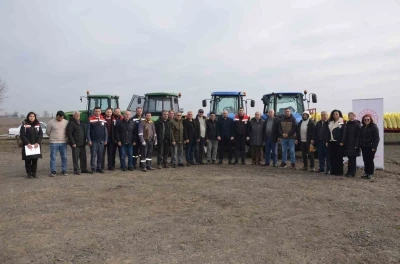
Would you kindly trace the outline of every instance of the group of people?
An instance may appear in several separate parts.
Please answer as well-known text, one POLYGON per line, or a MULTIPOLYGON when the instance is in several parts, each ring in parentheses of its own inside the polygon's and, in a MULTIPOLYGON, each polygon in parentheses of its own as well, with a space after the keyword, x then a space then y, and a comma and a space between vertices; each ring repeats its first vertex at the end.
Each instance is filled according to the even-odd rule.
MULTIPOLYGON (((154 170, 152 164, 153 148, 157 145, 157 168, 170 168, 168 160, 170 155, 173 168, 185 166, 183 156, 185 151, 186 166, 209 164, 223 164, 225 153, 228 153, 228 164, 246 164, 245 159, 247 145, 251 148, 252 164, 283 168, 287 167, 288 151, 290 155, 290 168, 296 169, 295 148, 297 144, 302 151, 303 170, 315 171, 338 176, 343 175, 343 157, 347 156, 349 160, 346 176, 356 176, 356 158, 362 150, 365 170, 364 179, 371 179, 374 172, 374 155, 379 143, 379 131, 370 115, 365 115, 360 122, 355 119, 355 114, 350 112, 348 122, 344 121, 341 111, 333 110, 328 118, 327 112, 321 112, 321 120, 316 123, 310 117, 310 113, 306 110, 302 115, 302 119, 298 124, 290 109, 286 108, 282 117, 276 117, 273 110, 269 110, 265 120, 261 118, 261 113, 257 111, 252 119, 244 113, 244 109, 240 108, 233 119, 228 117, 228 112, 224 111, 219 119, 213 111, 207 118, 201 108, 195 117, 190 110, 184 119, 181 112, 164 111, 157 121, 153 122, 150 113, 143 114, 142 108, 138 107, 134 116, 127 110, 122 116, 120 108, 108 109, 102 115, 101 108, 95 107, 87 123, 80 122, 80 112, 76 111, 71 120, 66 121, 64 111, 57 111, 56 118, 49 121, 46 132, 49 136, 50 148, 50 177, 57 176, 56 157, 59 151, 61 158, 61 175, 67 175, 67 144, 71 147, 74 171, 76 175, 83 173, 104 173, 107 161, 107 170, 114 171, 116 166, 116 153, 118 149, 121 171, 133 171, 139 166, 142 171, 154 170), (278 167, 278 141, 282 144, 282 162, 278 167), (314 150, 318 150, 319 169, 315 170, 314 150), (88 167, 86 153, 86 145, 90 146, 90 171, 88 167), (264 155, 264 163, 260 162, 264 155)), ((28 149, 37 148, 42 144, 43 132, 34 112, 29 112, 20 131, 20 139, 28 149)), ((37 178, 37 161, 43 154, 27 155, 23 146, 22 153, 28 178, 37 178)))

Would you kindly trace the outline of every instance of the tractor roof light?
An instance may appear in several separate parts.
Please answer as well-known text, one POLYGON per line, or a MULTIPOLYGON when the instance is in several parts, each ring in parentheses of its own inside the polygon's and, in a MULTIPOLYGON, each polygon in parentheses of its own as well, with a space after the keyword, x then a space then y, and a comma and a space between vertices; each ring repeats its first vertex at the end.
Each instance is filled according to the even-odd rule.
POLYGON ((243 95, 246 96, 246 92, 243 92, 243 95))
POLYGON ((304 90, 304 94, 306 95, 307 94, 307 90, 304 90))
POLYGON ((179 99, 181 97, 181 93, 179 91, 178 95, 179 99))
POLYGON ((88 96, 90 94, 89 90, 87 90, 86 93, 88 96))

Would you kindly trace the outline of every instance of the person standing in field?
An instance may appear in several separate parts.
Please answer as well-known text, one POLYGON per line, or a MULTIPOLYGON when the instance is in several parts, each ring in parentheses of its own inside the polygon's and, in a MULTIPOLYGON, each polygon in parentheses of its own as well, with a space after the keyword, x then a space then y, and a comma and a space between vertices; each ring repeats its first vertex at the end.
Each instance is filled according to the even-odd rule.
POLYGON ((181 167, 183 167, 184 166, 183 161, 183 156, 184 132, 184 128, 182 118, 182 114, 181 112, 177 112, 173 121, 171 121, 171 134, 172 154, 172 158, 173 168, 176 168, 177 165, 181 167))
POLYGON ((55 119, 50 120, 47 125, 46 132, 49 137, 50 147, 50 168, 51 172, 50 176, 55 177, 57 173, 56 166, 56 160, 57 152, 59 152, 61 157, 61 163, 62 161, 61 170, 62 168, 61 174, 65 176, 67 175, 67 145, 66 130, 68 123, 68 121, 64 119, 65 115, 63 111, 58 111, 55 119))
POLYGON ((67 135, 68 141, 70 145, 72 153, 74 172, 75 175, 79 175, 82 173, 88 173, 87 165, 86 148, 85 149, 86 143, 86 124, 80 122, 80 113, 81 112, 77 111, 73 113, 73 117, 68 123, 66 131, 67 135))
POLYGON ((372 180, 375 168, 374 163, 374 157, 380 141, 379 130, 372 117, 370 114, 365 114, 362 119, 362 126, 360 132, 360 139, 359 144, 361 148, 364 164, 364 170, 365 174, 361 178, 366 179, 372 180))
POLYGON ((210 118, 206 120, 206 132, 207 152, 207 164, 215 164, 216 162, 218 148, 217 131, 217 123, 215 111, 210 113, 210 118))
POLYGON ((310 146, 314 147, 313 146, 315 142, 314 143, 315 122, 310 118, 310 114, 308 111, 304 111, 302 115, 302 119, 299 123, 297 129, 296 135, 296 139, 295 143, 300 145, 300 148, 302 153, 302 157, 304 165, 302 170, 307 171, 309 170, 308 163, 308 157, 310 160, 310 171, 313 172, 315 171, 315 163, 314 152, 310 152, 310 146))
POLYGON ((246 142, 247 141, 249 140, 248 131, 249 116, 245 115, 244 112, 244 108, 240 107, 238 110, 238 114, 235 117, 233 121, 233 135, 235 142, 235 158, 234 165, 238 164, 239 157, 240 157, 242 166, 243 165, 245 165, 246 142))
POLYGON ((272 155, 273 167, 277 167, 277 156, 278 158, 277 149, 278 133, 279 119, 275 117, 275 113, 273 109, 268 110, 268 116, 266 120, 265 121, 264 136, 265 134, 265 157, 264 155, 265 161, 264 166, 270 166, 271 154, 272 152, 272 155))
POLYGON ((196 126, 198 127, 199 136, 198 137, 195 150, 195 156, 196 162, 200 165, 204 165, 203 158, 205 154, 205 150, 204 150, 206 143, 206 118, 204 115, 204 111, 203 109, 199 109, 198 114, 195 119, 196 126))
POLYGON ((328 128, 328 115, 326 111, 322 111, 321 114, 321 120, 316 123, 314 135, 314 141, 317 148, 319 163, 319 168, 318 172, 325 172, 325 174, 330 174, 330 170, 331 168, 330 164, 330 160, 328 148, 326 144, 328 143, 327 141, 329 129, 328 128))
POLYGON ((38 121, 34 112, 29 112, 23 124, 20 129, 20 139, 23 143, 22 152, 22 158, 25 162, 25 167, 27 175, 27 178, 31 179, 33 178, 37 178, 37 169, 38 159, 42 158, 42 154, 29 155, 27 157, 25 147, 29 149, 37 148, 41 147, 41 144, 43 136, 43 132, 40 125, 40 122, 38 121))
POLYGON ((171 132, 170 121, 168 118, 168 111, 165 110, 160 117, 155 123, 158 145, 158 154, 157 161, 158 169, 165 168, 169 168, 168 163, 168 155, 170 150, 171 142, 171 132))
POLYGON ((108 170, 113 171, 115 170, 112 159, 113 159, 114 146, 115 142, 115 125, 116 121, 111 108, 107 108, 105 112, 104 118, 106 122, 108 138, 107 143, 104 147, 103 155, 102 160, 102 168, 100 169, 104 170, 105 169, 106 157, 106 152, 107 154, 107 166, 108 170))
POLYGON ((349 111, 348 115, 349 121, 347 121, 345 125, 341 142, 341 146, 343 147, 344 151, 344 156, 348 156, 348 169, 345 175, 347 177, 355 177, 356 171, 356 157, 360 155, 360 151, 359 142, 361 125, 360 121, 355 119, 356 118, 355 113, 349 111))
POLYGON ((195 158, 194 154, 196 146, 197 140, 199 139, 200 135, 200 130, 195 121, 193 118, 193 113, 192 111, 188 111, 187 115, 185 120, 183 120, 184 130, 184 141, 186 145, 186 158, 187 166, 193 165, 197 165, 197 164, 194 159, 195 158))
POLYGON ((152 166, 152 159, 153 147, 158 144, 157 143, 157 136, 155 127, 154 123, 151 119, 151 113, 146 113, 145 118, 145 120, 141 121, 139 125, 138 131, 138 135, 141 143, 141 163, 142 171, 146 172, 148 170, 155 170, 152 166))
MULTIPOLYGON (((115 132, 115 136, 114 139, 116 136, 118 123, 123 119, 124 119, 124 116, 121 115, 121 111, 120 108, 115 108, 113 114, 113 128, 115 132)), ((116 138, 113 144, 114 145, 113 147, 112 158, 112 162, 111 166, 113 170, 115 170, 115 166, 116 154, 117 148, 118 150, 120 160, 122 155, 122 150, 121 146, 119 146, 117 141, 116 138)))
POLYGON ((91 157, 91 163, 90 161, 91 169, 91 173, 93 174, 97 172, 100 173, 104 173, 104 170, 100 167, 102 166, 102 162, 104 147, 108 142, 108 134, 106 122, 101 113, 101 107, 94 107, 94 115, 89 118, 89 122, 87 128, 87 140, 90 147, 91 157), (96 162, 96 157, 97 159, 97 165, 96 162))
POLYGON ((265 134, 264 133, 264 123, 265 121, 261 119, 261 114, 258 110, 255 114, 255 116, 250 122, 248 126, 248 135, 250 138, 250 144, 252 152, 252 165, 260 165, 261 161, 262 147, 264 143, 265 134))
POLYGON ((133 172, 133 154, 134 148, 140 147, 136 145, 138 132, 137 131, 137 127, 136 122, 131 119, 130 116, 131 115, 130 111, 125 111, 123 119, 117 122, 116 133, 116 138, 117 144, 121 149, 120 162, 122 171, 126 171, 126 157, 128 157, 128 170, 133 172))
POLYGON ((219 160, 218 164, 223 164, 224 153, 227 149, 228 151, 228 164, 232 164, 232 142, 234 138, 233 135, 233 119, 229 118, 228 115, 228 111, 224 110, 222 114, 222 117, 218 119, 217 124, 217 135, 219 155, 219 160))
POLYGON ((278 130, 279 137, 281 141, 282 147, 282 162, 279 168, 286 168, 287 156, 287 152, 289 148, 291 164, 291 168, 296 170, 295 147, 295 141, 296 135, 295 135, 297 128, 297 124, 296 120, 291 113, 290 108, 284 108, 284 115, 281 119, 279 123, 278 130))
POLYGON ((341 142, 343 134, 344 126, 344 122, 342 112, 338 110, 333 110, 331 113, 329 118, 328 131, 326 134, 328 135, 327 141, 327 145, 329 149, 329 153, 331 166, 331 170, 330 174, 337 176, 343 176, 343 147, 341 146, 341 142))
MULTIPOLYGON (((137 137, 136 147, 137 146, 139 147, 134 148, 133 153, 133 169, 136 169, 137 163, 137 161, 140 155, 140 150, 141 152, 139 145, 140 147, 141 145, 140 139, 141 138, 137 137)), ((136 124, 137 127, 139 127, 139 124, 146 119, 142 117, 143 115, 143 111, 142 107, 137 107, 136 109, 136 113, 132 118, 132 119, 136 124)))

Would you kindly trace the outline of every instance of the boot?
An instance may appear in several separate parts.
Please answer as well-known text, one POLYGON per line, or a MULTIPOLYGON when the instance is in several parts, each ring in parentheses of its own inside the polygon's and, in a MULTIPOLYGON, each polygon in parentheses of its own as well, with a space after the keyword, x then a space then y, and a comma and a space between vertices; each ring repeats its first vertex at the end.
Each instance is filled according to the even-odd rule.
POLYGON ((32 173, 31 172, 27 172, 27 178, 29 179, 33 179, 32 173))
POLYGON ((34 178, 38 178, 37 174, 35 173, 37 172, 32 172, 32 177, 34 178))
POLYGON ((164 168, 170 168, 170 166, 166 163, 164 163, 164 168))

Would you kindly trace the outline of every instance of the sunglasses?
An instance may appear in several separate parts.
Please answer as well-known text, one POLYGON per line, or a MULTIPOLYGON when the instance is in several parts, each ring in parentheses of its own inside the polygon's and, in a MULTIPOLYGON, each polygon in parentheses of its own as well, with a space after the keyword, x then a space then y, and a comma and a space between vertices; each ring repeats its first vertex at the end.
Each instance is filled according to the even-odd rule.
POLYGON ((364 119, 364 121, 370 121, 372 119, 367 118, 369 119, 364 119))
POLYGON ((203 114, 205 112, 199 112, 199 114, 203 114))

